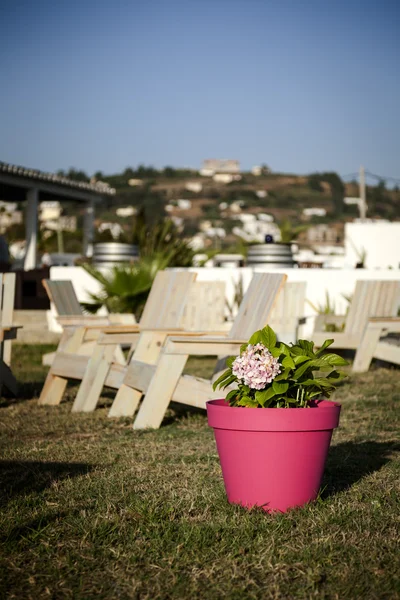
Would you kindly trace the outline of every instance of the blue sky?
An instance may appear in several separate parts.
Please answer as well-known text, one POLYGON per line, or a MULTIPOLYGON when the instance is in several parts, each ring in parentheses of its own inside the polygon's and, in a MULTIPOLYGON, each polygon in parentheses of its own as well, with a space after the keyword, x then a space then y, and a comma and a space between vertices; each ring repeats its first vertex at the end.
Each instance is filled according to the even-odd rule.
POLYGON ((341 175, 356 171, 362 162, 372 172, 400 178, 400 40, 400 4, 394 1, 260 0, 184 0, 96 1, 0 0, 0 71, 2 84, 0 98, 0 160, 50 171, 73 166, 91 173, 99 169, 108 174, 143 163, 161 167, 165 165, 199 167, 203 158, 238 158, 244 169, 265 162, 274 170, 298 173, 336 169, 341 175))

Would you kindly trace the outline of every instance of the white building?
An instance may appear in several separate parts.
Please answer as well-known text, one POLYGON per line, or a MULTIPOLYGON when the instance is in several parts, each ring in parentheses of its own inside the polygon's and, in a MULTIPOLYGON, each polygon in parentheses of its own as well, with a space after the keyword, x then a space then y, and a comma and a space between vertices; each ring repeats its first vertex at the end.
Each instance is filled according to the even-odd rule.
POLYGON ((197 182, 187 182, 185 185, 185 189, 192 192, 196 193, 200 193, 202 190, 203 186, 201 183, 197 182))
POLYGON ((348 267, 354 266, 358 263, 363 263, 364 267, 370 269, 386 269, 390 268, 397 269, 400 267, 400 222, 370 221, 353 222, 345 224, 345 262, 348 267))
POLYGON ((243 214, 236 217, 242 221, 242 227, 234 227, 232 231, 234 234, 248 242, 257 242, 264 243, 266 235, 271 235, 276 243, 281 240, 281 236, 280 229, 275 222, 262 220, 257 219, 256 215, 243 214))
POLYGON ((178 199, 177 202, 177 207, 181 210, 188 210, 191 208, 192 204, 193 203, 189 200, 185 199, 178 199))
POLYGON ((317 216, 318 217, 325 217, 327 212, 326 209, 315 207, 317 208, 307 208, 303 209, 302 214, 307 217, 317 216))
POLYGON ((221 173, 240 174, 240 161, 233 159, 207 159, 203 161, 203 165, 200 173, 203 174, 207 173, 208 176, 211 176, 217 173, 221 173))

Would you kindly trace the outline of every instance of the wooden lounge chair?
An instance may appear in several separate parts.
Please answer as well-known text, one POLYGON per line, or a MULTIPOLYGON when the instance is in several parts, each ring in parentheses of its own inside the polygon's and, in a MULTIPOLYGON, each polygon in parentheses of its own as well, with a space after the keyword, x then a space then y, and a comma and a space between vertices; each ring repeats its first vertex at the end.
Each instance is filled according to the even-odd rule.
MULTIPOLYGON (((136 322, 133 314, 122 314, 124 315, 112 314, 101 316, 84 314, 75 292, 72 282, 69 280, 43 280, 42 283, 53 306, 57 314, 57 320, 62 327, 68 328, 67 333, 69 337, 73 334, 73 327, 89 325, 104 325, 117 324, 121 323, 128 324, 135 324, 136 322)), ((84 341, 77 350, 78 354, 89 355, 93 352, 95 339, 88 341, 84 341)), ((52 352, 43 355, 42 360, 43 365, 50 366, 54 359, 56 352, 52 352)), ((123 352, 118 348, 116 351, 116 357, 118 361, 124 363, 123 352)), ((66 335, 61 343, 64 344, 66 335)))
POLYGON ((17 382, 10 368, 11 360, 11 347, 12 339, 16 338, 19 327, 13 325, 13 318, 16 276, 15 273, 0 273, 0 395, 3 384, 12 394, 17 395, 17 382))
POLYGON ((332 332, 328 330, 323 331, 320 321, 319 330, 314 331, 312 338, 317 347, 322 345, 326 338, 334 338, 333 348, 358 349, 369 319, 373 317, 393 317, 397 315, 400 297, 400 282, 393 280, 359 280, 356 284, 354 293, 346 316, 328 315, 323 315, 323 321, 324 325, 333 324, 339 326, 344 323, 344 331, 332 332))
POLYGON ((398 338, 391 341, 386 335, 392 333, 400 333, 400 318, 370 318, 356 353, 353 365, 352 372, 363 372, 368 371, 372 360, 374 358, 400 365, 400 347, 398 338))
MULTIPOLYGON (((129 363, 140 360, 147 364, 155 364, 161 351, 164 342, 169 334, 193 335, 193 327, 198 325, 203 333, 221 331, 223 323, 223 317, 225 302, 225 284, 221 282, 197 282, 193 281, 185 297, 176 295, 175 301, 183 308, 183 314, 181 319, 171 314, 171 318, 163 321, 156 327, 154 319, 141 319, 141 333, 135 349, 129 363)), ((122 368, 109 358, 108 368, 98 374, 94 361, 89 362, 73 407, 73 411, 89 412, 95 409, 104 385, 119 390, 130 367, 122 368)), ((124 328, 109 327, 104 329, 102 334, 97 343, 98 347, 95 352, 100 353, 107 349, 110 357, 112 347, 123 340, 129 341, 131 334, 124 328)), ((128 388, 128 408, 123 401, 123 415, 132 416, 130 409, 131 396, 136 393, 128 388)), ((121 416, 119 404, 113 404, 110 411, 109 416, 121 416)))
POLYGON ((117 388, 124 375, 123 365, 112 359, 119 344, 129 344, 134 346, 141 341, 141 345, 148 352, 158 352, 160 341, 169 331, 180 331, 184 316, 184 311, 191 287, 197 277, 195 273, 172 271, 162 271, 157 274, 152 286, 140 323, 135 325, 106 326, 100 325, 72 327, 72 333, 63 335, 57 354, 50 369, 39 400, 39 404, 60 404, 68 380, 83 380, 73 406, 74 411, 94 409, 104 383, 117 388), (98 340, 100 330, 109 331, 110 345, 96 345, 90 356, 79 355, 77 351, 83 341, 98 340))
POLYGON ((270 316, 268 323, 277 334, 279 340, 286 343, 295 343, 299 336, 299 326, 305 322, 304 314, 305 310, 306 282, 286 282, 281 292, 278 296, 270 316))
MULTIPOLYGON (((217 337, 190 335, 168 338, 155 365, 143 360, 137 360, 136 353, 129 364, 126 375, 114 401, 110 415, 115 416, 134 414, 143 392, 145 395, 134 424, 134 428, 159 427, 171 399, 184 404, 205 408, 205 402, 213 396, 211 381, 182 375, 186 363, 189 355, 213 355, 221 357, 237 354, 241 344, 246 343, 253 332, 267 323, 272 309, 286 279, 286 274, 256 273, 253 278, 242 302, 237 316, 228 335, 217 337)), ((215 373, 216 377, 225 363, 220 359, 217 363, 215 373)))

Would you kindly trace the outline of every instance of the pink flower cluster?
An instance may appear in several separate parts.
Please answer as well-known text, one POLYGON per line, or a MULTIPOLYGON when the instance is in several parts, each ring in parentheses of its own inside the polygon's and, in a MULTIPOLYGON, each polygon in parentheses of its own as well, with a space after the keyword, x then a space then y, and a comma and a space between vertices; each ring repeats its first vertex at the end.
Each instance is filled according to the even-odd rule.
POLYGON ((253 389, 260 390, 264 389, 280 372, 280 364, 263 344, 259 343, 255 345, 248 345, 246 350, 234 360, 232 367, 232 373, 246 385, 253 389))

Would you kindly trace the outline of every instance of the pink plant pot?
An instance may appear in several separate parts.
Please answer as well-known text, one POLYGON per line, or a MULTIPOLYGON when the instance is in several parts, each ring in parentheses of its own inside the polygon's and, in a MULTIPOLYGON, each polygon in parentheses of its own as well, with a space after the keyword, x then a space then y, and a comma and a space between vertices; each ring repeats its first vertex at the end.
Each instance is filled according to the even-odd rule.
POLYGON ((226 491, 229 502, 247 507, 259 506, 270 512, 277 511, 284 512, 293 507, 303 505, 315 499, 319 491, 333 430, 338 426, 341 407, 339 403, 323 400, 314 401, 311 408, 270 408, 260 409, 254 408, 232 407, 222 399, 207 402, 208 424, 213 427, 226 491))

